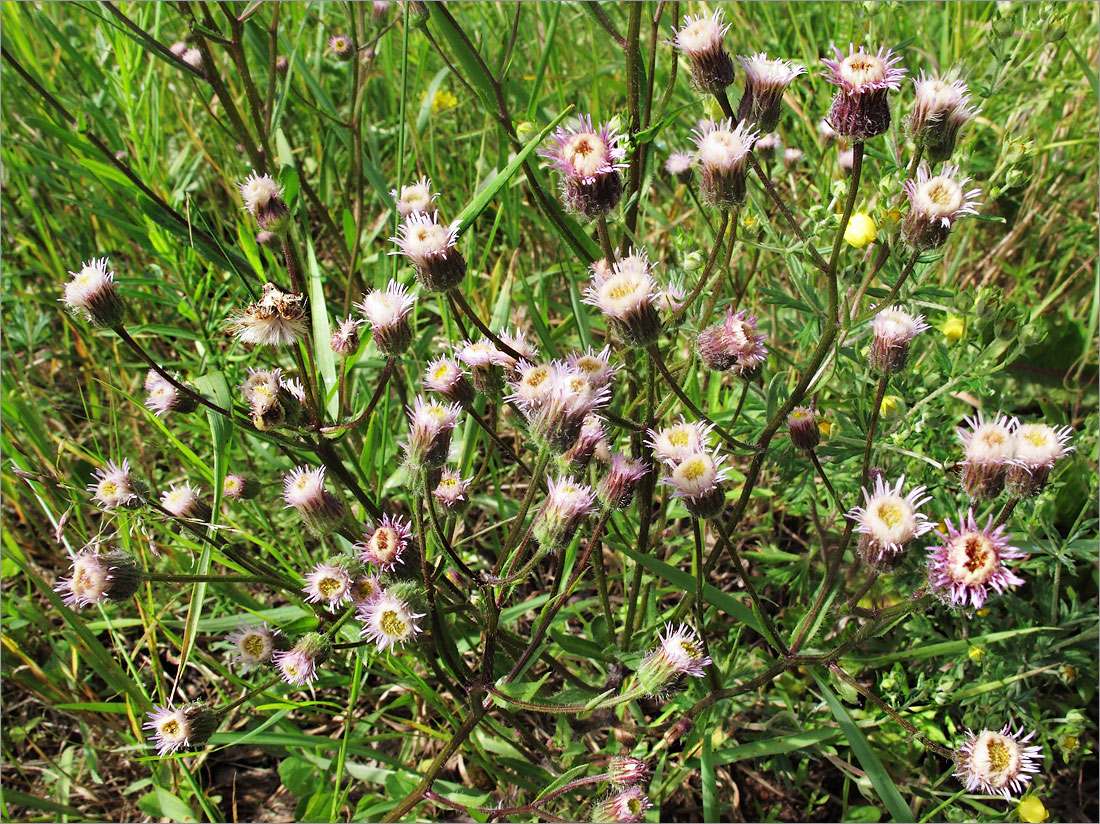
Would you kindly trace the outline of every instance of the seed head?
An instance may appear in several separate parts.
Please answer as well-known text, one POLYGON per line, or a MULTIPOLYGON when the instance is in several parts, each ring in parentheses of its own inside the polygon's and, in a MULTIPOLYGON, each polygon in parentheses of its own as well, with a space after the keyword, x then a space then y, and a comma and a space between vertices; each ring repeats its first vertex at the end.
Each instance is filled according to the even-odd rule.
POLYGON ((85 319, 95 326, 106 327, 115 327, 123 322, 125 311, 124 305, 117 291, 113 271, 108 271, 109 263, 108 257, 84 262, 79 272, 68 272, 74 279, 66 284, 62 301, 73 313, 85 319))
POLYGON ((305 332, 305 298, 300 294, 284 292, 271 282, 264 284, 261 300, 247 306, 242 313, 233 320, 232 327, 235 337, 242 342, 256 345, 287 346, 295 344, 305 332))

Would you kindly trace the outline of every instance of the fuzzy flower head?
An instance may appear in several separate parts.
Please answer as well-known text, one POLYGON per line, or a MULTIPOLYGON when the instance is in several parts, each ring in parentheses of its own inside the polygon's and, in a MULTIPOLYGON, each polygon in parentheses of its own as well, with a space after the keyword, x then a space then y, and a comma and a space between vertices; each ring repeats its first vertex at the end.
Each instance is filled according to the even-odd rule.
POLYGON ((450 401, 457 402, 464 407, 473 401, 475 396, 473 387, 467 379, 464 369, 454 358, 440 357, 429 362, 424 372, 423 381, 424 387, 450 401))
POLYGON ((879 475, 871 492, 863 488, 864 506, 856 506, 846 516, 856 522, 856 529, 861 535, 860 549, 866 562, 876 569, 887 568, 900 558, 910 542, 931 530, 934 526, 917 510, 931 500, 923 486, 914 487, 907 495, 901 495, 905 477, 901 476, 892 488, 879 475))
POLYGON ((260 626, 251 626, 243 621, 236 631, 228 634, 225 639, 232 648, 235 663, 241 666, 245 672, 271 663, 276 648, 279 631, 269 628, 266 621, 260 626))
POLYGON ((413 337, 408 318, 416 300, 408 291, 407 287, 395 281, 391 280, 385 289, 377 289, 367 293, 356 307, 361 313, 370 325, 374 341, 379 351, 388 356, 401 354, 407 349, 413 337))
POLYGON ((903 370, 908 361, 910 343, 915 336, 930 328, 922 315, 911 315, 899 306, 894 306, 878 311, 872 322, 872 341, 869 353, 870 363, 873 369, 883 374, 891 374, 903 370))
POLYGON ((607 772, 611 784, 621 789, 643 784, 652 773, 644 760, 630 756, 612 756, 608 762, 607 772))
POLYGON ((120 465, 109 459, 103 468, 95 471, 95 482, 87 486, 97 504, 107 509, 123 508, 132 509, 141 505, 142 499, 131 476, 131 469, 127 459, 123 459, 120 465))
POLYGON ((751 56, 739 56, 737 61, 741 64, 745 78, 745 91, 739 104, 738 119, 755 125, 764 133, 773 131, 778 123, 782 98, 787 88, 795 78, 806 71, 805 67, 780 59, 769 59, 766 53, 761 52, 751 56))
POLYGON ((305 586, 302 591, 306 596, 305 600, 310 603, 322 604, 331 612, 335 612, 345 603, 351 601, 351 578, 345 566, 339 563, 318 563, 305 577, 305 586))
POLYGON ((264 284, 261 300, 248 305, 232 322, 232 329, 236 338, 245 343, 268 346, 288 346, 296 343, 305 333, 306 306, 304 297, 300 294, 284 292, 271 282, 264 284))
POLYGON ((864 139, 884 133, 890 125, 889 91, 898 89, 906 70, 895 66, 902 58, 883 46, 877 53, 866 52, 862 47, 858 50, 850 45, 847 57, 834 46, 835 58, 822 59, 828 70, 822 76, 840 89, 834 98, 828 117, 829 123, 839 135, 856 139, 864 139))
POLYGON ((352 582, 350 594, 352 602, 357 606, 362 606, 380 595, 384 590, 380 577, 373 574, 362 574, 352 582))
POLYGON ((517 404, 521 409, 527 411, 536 409, 546 402, 553 388, 559 369, 558 362, 534 364, 520 361, 515 379, 509 384, 512 391, 506 399, 517 404))
POLYGON ((284 476, 284 490, 283 497, 287 506, 296 509, 302 517, 306 525, 314 534, 321 535, 330 533, 340 525, 344 515, 344 507, 341 500, 324 488, 325 467, 310 469, 302 465, 284 476))
POLYGON ((645 812, 653 806, 640 787, 635 786, 620 791, 595 802, 590 809, 588 819, 595 824, 636 824, 643 821, 645 812))
POLYGON ((524 360, 530 362, 536 361, 539 356, 539 349, 527 339, 526 334, 521 330, 517 329, 513 331, 502 327, 497 336, 501 343, 508 347, 521 357, 517 358, 502 350, 501 354, 507 359, 504 365, 509 379, 513 377, 520 362, 524 360))
POLYGON ((214 713, 201 702, 195 701, 177 709, 170 707, 154 706, 153 710, 147 713, 149 719, 142 727, 151 731, 151 741, 156 747, 158 755, 163 757, 184 749, 194 749, 205 743, 215 729, 217 722, 214 713))
POLYGON ((316 680, 318 667, 326 661, 331 653, 331 643, 328 638, 316 632, 310 632, 300 638, 290 650, 276 652, 273 659, 281 677, 288 684, 299 687, 309 686, 316 680))
POLYGON ((476 390, 494 396, 498 396, 504 385, 504 368, 512 369, 512 359, 500 350, 488 339, 482 338, 476 341, 464 341, 456 347, 455 356, 470 369, 476 390))
POLYGON ((682 27, 675 32, 673 45, 689 59, 693 85, 705 94, 712 94, 723 90, 733 83, 735 75, 733 62, 723 46, 723 39, 729 28, 722 20, 722 10, 718 9, 711 15, 685 16, 682 27))
POLYGON ((597 353, 590 347, 583 352, 573 352, 566 358, 566 362, 569 366, 585 375, 593 388, 599 389, 611 383, 617 368, 611 364, 611 351, 609 345, 605 347, 597 353))
POLYGON ((1032 776, 1039 771, 1038 761, 1043 758, 1041 747, 1036 745, 1026 745, 1035 735, 1034 731, 1023 737, 1023 730, 1014 733, 1007 724, 1000 732, 983 730, 978 733, 967 732, 967 738, 955 753, 956 770, 954 774, 964 784, 969 792, 980 792, 1001 795, 1007 799, 1024 791, 1032 776))
POLYGON ((459 404, 441 404, 434 400, 428 401, 422 395, 418 395, 409 411, 410 427, 408 438, 404 444, 407 465, 416 473, 439 468, 445 463, 451 442, 451 436, 461 410, 459 404))
POLYGON ((964 189, 970 179, 958 175, 958 167, 945 164, 939 175, 933 176, 926 165, 922 163, 918 168, 916 180, 906 180, 903 186, 910 204, 902 229, 904 237, 913 248, 920 250, 936 248, 944 244, 955 221, 965 214, 977 214, 979 189, 964 189))
POLYGON ((607 123, 594 127, 590 116, 584 116, 574 125, 560 127, 549 139, 548 145, 538 150, 539 155, 548 160, 550 166, 562 174, 562 200, 567 209, 581 217, 591 220, 607 214, 617 205, 623 190, 619 170, 626 167, 625 159, 626 151, 617 132, 607 123))
POLYGON ((457 288, 466 272, 467 263, 457 248, 459 221, 445 226, 438 223, 438 212, 431 213, 417 212, 408 215, 397 230, 397 236, 389 239, 399 247, 389 253, 405 255, 413 266, 418 281, 427 292, 444 293, 457 288))
POLYGON ((125 307, 117 291, 113 271, 109 271, 109 258, 101 258, 83 263, 79 272, 68 272, 74 278, 65 285, 62 301, 69 310, 96 326, 113 327, 122 323, 125 312, 125 307))
POLYGON ((1006 566, 1006 562, 1025 559, 1027 554, 1009 544, 1010 536, 1006 535, 1003 526, 993 527, 992 516, 984 528, 979 528, 971 509, 965 517, 960 513, 958 529, 949 520, 945 520, 946 532, 935 532, 941 540, 941 545, 929 549, 928 572, 930 586, 943 601, 952 606, 970 606, 979 610, 986 601, 990 587, 1000 593, 1011 587, 1026 583, 1006 566))
POLYGON ((87 548, 73 554, 69 577, 58 580, 53 590, 63 595, 62 602, 72 609, 85 608, 109 599, 118 602, 127 600, 134 595, 141 583, 141 572, 129 556, 121 552, 102 554, 92 548, 87 548))
POLYGON ((1013 463, 1009 466, 1006 481, 1010 491, 1022 497, 1033 497, 1039 494, 1045 486, 1051 470, 1057 461, 1075 448, 1067 445, 1074 431, 1068 427, 1057 429, 1044 423, 1034 423, 1024 424, 1016 422, 1014 433, 1015 450, 1013 463))
POLYGON ((238 185, 245 210, 256 219, 260 229, 279 235, 284 234, 289 225, 289 208, 282 198, 283 190, 269 174, 258 175, 253 171, 246 180, 238 185))
POLYGON ((198 520, 203 521, 208 520, 211 514, 211 508, 202 498, 200 489, 186 482, 179 485, 172 485, 161 495, 161 506, 171 514, 177 518, 198 520))
POLYGON ((682 415, 678 423, 658 430, 649 429, 647 441, 661 463, 677 462, 691 454, 704 450, 708 447, 711 425, 686 421, 682 415))
POLYGON ((731 120, 721 121, 705 121, 693 132, 697 148, 697 157, 702 170, 700 189, 704 202, 716 208, 725 209, 742 205, 747 198, 746 167, 748 156, 759 133, 751 128, 751 123, 742 122, 735 126, 731 120))
POLYGON ((144 405, 158 417, 172 411, 183 413, 193 412, 197 407, 197 401, 191 396, 181 392, 169 381, 154 369, 150 369, 147 373, 144 384, 147 395, 144 405))
POLYGON ((980 410, 975 416, 964 419, 970 430, 958 429, 957 434, 964 446, 964 458, 961 475, 962 484, 970 496, 977 500, 991 500, 999 496, 1003 489, 1009 468, 1015 459, 1016 447, 1014 428, 1016 422, 999 413, 990 421, 985 420, 980 410))
POLYGON ((740 377, 746 379, 752 378, 765 359, 768 351, 764 345, 767 335, 757 331, 757 317, 748 315, 744 309, 734 313, 731 307, 724 320, 703 330, 697 337, 697 348, 701 358, 708 368, 718 371, 732 371, 740 377))
POLYGON ((408 604, 402 599, 388 591, 384 591, 358 609, 357 617, 364 624, 360 635, 376 644, 379 652, 407 643, 422 631, 416 621, 424 615, 411 612, 408 604))
POLYGON ((584 517, 593 510, 595 503, 595 495, 591 487, 577 481, 571 475, 556 479, 549 476, 547 498, 534 523, 533 534, 544 551, 556 551, 567 547, 584 517))
POLYGON ((690 514, 698 519, 710 519, 720 514, 725 504, 725 492, 721 484, 728 477, 728 469, 723 467, 724 456, 699 450, 676 460, 666 461, 666 472, 661 479, 662 484, 671 488, 673 497, 681 499, 690 514))
POLYGON ((400 190, 390 190, 391 197, 395 200, 397 210, 402 218, 419 213, 426 215, 434 211, 433 206, 434 201, 438 194, 431 191, 431 181, 427 176, 423 176, 413 184, 400 186, 400 190))
POLYGON ((556 361, 545 365, 527 366, 521 370, 519 380, 512 384, 514 391, 508 398, 518 403, 526 416, 531 434, 536 442, 561 454, 574 445, 588 416, 606 406, 610 399, 610 387, 594 387, 585 373, 562 362, 556 361))
POLYGON ((376 566, 383 570, 392 570, 399 564, 405 563, 402 556, 409 545, 412 532, 411 525, 408 521, 400 517, 387 514, 382 519, 378 526, 372 530, 363 534, 363 540, 353 546, 360 554, 362 562, 376 566))
POLYGON ((585 416, 574 443, 562 456, 563 466, 568 466, 569 470, 575 474, 583 474, 601 445, 606 449, 607 439, 607 432, 603 418, 595 414, 590 414, 585 416))
POLYGON ((614 453, 611 458, 611 464, 607 474, 597 487, 597 496, 604 507, 608 509, 626 509, 632 501, 637 484, 646 474, 649 468, 645 462, 634 460, 622 453, 614 453))
POLYGON ((331 333, 330 345, 334 353, 340 357, 347 357, 353 355, 358 351, 360 343, 359 328, 363 324, 362 320, 350 316, 339 321, 336 329, 331 333))
POLYGON ((977 110, 971 107, 968 87, 961 79, 952 80, 927 76, 923 70, 915 81, 915 102, 908 121, 910 131, 915 138, 923 142, 926 154, 932 162, 941 162, 949 159, 954 150, 959 130, 977 115, 977 110))
POLYGON ((446 509, 450 511, 458 511, 466 504, 466 494, 473 478, 462 479, 458 472, 446 468, 441 474, 440 478, 435 488, 432 492, 433 497, 446 509))
POLYGON ((188 48, 180 55, 180 59, 185 63, 195 69, 201 69, 203 61, 201 51, 196 48, 188 48))
POLYGON ((349 61, 354 57, 355 49, 349 36, 342 34, 337 34, 329 39, 328 44, 329 49, 338 60, 345 61, 349 61))
POLYGON ((792 443, 796 448, 804 450, 814 450, 820 442, 820 431, 818 427, 815 411, 811 403, 811 407, 796 407, 788 414, 787 421, 790 438, 792 443))
POLYGON ((584 302, 597 307, 609 320, 627 344, 641 348, 652 344, 660 334, 661 324, 655 304, 659 289, 652 275, 652 268, 644 252, 632 251, 631 255, 617 262, 612 268, 610 275, 605 276, 595 269, 590 286, 586 288, 584 302))
POLYGON ((651 695, 661 695, 682 675, 702 678, 705 668, 713 662, 704 652, 703 646, 694 629, 685 624, 675 627, 670 623, 666 623, 663 634, 658 633, 658 644, 643 660, 636 671, 639 684, 651 695))
POLYGON ((690 181, 692 177, 692 171, 695 161, 693 154, 684 152, 677 152, 669 155, 664 166, 665 171, 674 177, 679 181, 685 183, 690 181))

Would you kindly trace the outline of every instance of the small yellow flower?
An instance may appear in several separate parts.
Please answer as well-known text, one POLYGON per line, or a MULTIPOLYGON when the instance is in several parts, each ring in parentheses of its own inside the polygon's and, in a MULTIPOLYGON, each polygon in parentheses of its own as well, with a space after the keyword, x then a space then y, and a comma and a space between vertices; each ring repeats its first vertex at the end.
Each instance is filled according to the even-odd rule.
POLYGON ((965 327, 963 319, 957 316, 949 315, 940 328, 944 336, 949 343, 954 343, 962 339, 965 334, 965 327))
POLYGON ((831 435, 833 428, 833 423, 825 419, 819 418, 817 422, 819 432, 822 438, 827 438, 831 435))
MULTIPOLYGON (((456 96, 450 92, 445 90, 438 90, 432 99, 431 108, 432 113, 438 113, 454 107, 458 104, 458 100, 456 96)), ((422 100, 428 96, 426 91, 422 98, 422 100)))
POLYGON ((903 401, 899 396, 893 395, 884 396, 880 405, 880 413, 883 417, 888 418, 898 413, 902 410, 903 401))
POLYGON ((898 228, 904 215, 900 209, 892 208, 885 211, 882 215, 881 222, 883 231, 889 234, 893 234, 898 228))
POLYGON ((743 228, 748 229, 752 229, 759 225, 760 221, 756 215, 749 211, 744 211, 741 217, 741 223, 743 228))
POLYGON ((979 661, 986 653, 983 647, 975 646, 968 651, 968 657, 973 661, 979 661))
POLYGON ((977 615, 981 617, 987 616, 990 612, 990 608, 983 607, 977 611, 977 615))
POLYGON ((1031 824, 1040 824, 1048 819, 1049 813, 1040 799, 1033 794, 1022 799, 1019 803, 1017 809, 1017 814, 1021 821, 1031 824))
POLYGON ((872 242, 876 238, 877 230, 875 222, 868 214, 861 212, 852 215, 844 234, 844 241, 856 248, 863 248, 872 242))

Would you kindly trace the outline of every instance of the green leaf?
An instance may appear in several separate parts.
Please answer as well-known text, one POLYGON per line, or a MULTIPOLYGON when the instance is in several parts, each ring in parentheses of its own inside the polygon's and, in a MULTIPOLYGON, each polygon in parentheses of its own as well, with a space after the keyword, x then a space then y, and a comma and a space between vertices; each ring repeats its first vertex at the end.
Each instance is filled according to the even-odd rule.
MULTIPOLYGON (((335 356, 329 343, 331 332, 321 275, 312 240, 307 238, 306 245, 309 280, 308 284, 311 313, 314 348, 314 355, 319 373, 316 377, 320 396, 318 400, 323 403, 330 419, 335 420, 339 413, 339 399, 335 390, 336 380, 335 356)), ((303 380, 309 376, 303 376, 303 380)))
POLYGON ((807 749, 819 743, 835 738, 841 733, 838 729, 822 728, 775 737, 768 735, 757 740, 718 751, 715 758, 715 765, 724 765, 743 760, 759 758, 807 749))
POLYGON ((856 756, 879 797, 895 821, 904 822, 913 821, 913 815, 901 795, 892 779, 862 732, 830 686, 815 671, 810 670, 824 698, 845 736, 852 751, 856 756))

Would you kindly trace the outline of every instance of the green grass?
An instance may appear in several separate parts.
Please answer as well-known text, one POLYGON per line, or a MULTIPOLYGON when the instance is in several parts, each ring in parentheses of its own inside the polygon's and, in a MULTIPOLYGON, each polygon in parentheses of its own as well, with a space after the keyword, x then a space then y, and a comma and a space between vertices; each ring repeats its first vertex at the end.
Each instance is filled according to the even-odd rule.
MULTIPOLYGON (((490 629, 485 588, 443 583, 446 558, 431 527, 424 536, 437 577, 440 623, 394 654, 363 646, 336 652, 311 690, 276 684, 230 711, 201 751, 158 759, 141 727, 151 706, 200 698, 215 707, 231 704, 270 676, 234 667, 221 640, 246 616, 296 637, 319 624, 298 593, 243 583, 143 584, 134 598, 73 612, 52 589, 74 552, 99 535, 157 573, 231 575, 261 568, 291 578, 351 545, 346 536, 312 537, 280 498, 284 472, 319 460, 307 430, 257 434, 212 412, 156 417, 143 406, 145 366, 117 335, 68 315, 58 301, 70 272, 92 257, 110 257, 132 334, 165 368, 229 408, 249 367, 299 370, 291 351, 247 347, 227 327, 267 280, 291 285, 280 248, 260 245, 235 187, 261 162, 282 184, 310 303, 310 347, 328 422, 350 419, 369 402, 387 361, 364 333, 360 352, 342 363, 326 345, 330 329, 370 289, 414 278, 404 258, 388 255, 399 220, 389 190, 428 174, 444 221, 460 219, 465 299, 490 328, 520 327, 548 358, 610 343, 620 368, 610 411, 634 424, 694 415, 659 379, 650 393, 645 352, 627 350, 596 308, 582 302, 590 262, 602 255, 594 225, 578 222, 558 204, 558 175, 533 154, 557 125, 585 113, 633 134, 630 159, 647 158, 608 224, 614 242, 647 249, 659 283, 694 287, 714 246, 718 216, 661 169, 669 153, 689 150, 699 118, 719 117, 718 105, 689 86, 689 65, 669 48, 677 14, 705 12, 703 4, 447 3, 418 28, 397 4, 376 19, 369 4, 0 4, 3 266, 0 276, 3 705, 2 820, 378 820, 398 809, 402 820, 488 817, 477 808, 516 807, 509 820, 583 820, 607 785, 582 782, 534 809, 536 799, 603 770, 609 755, 632 753, 650 765, 648 820, 1016 820, 1016 803, 964 791, 935 747, 955 748, 968 730, 1012 724, 1036 731, 1045 756, 1033 786, 1056 820, 1095 820, 1097 548, 1097 39, 1100 23, 1094 4, 724 4, 731 54, 765 51, 808 66, 785 97, 778 133, 804 160, 767 166, 816 249, 829 258, 850 185, 817 129, 834 92, 819 70, 832 44, 884 44, 899 51, 910 74, 958 69, 981 108, 952 158, 981 191, 980 215, 960 221, 943 248, 922 255, 897 298, 934 326, 915 340, 909 366, 888 384, 897 405, 876 422, 871 464, 929 489, 934 522, 971 505, 958 480, 956 426, 977 408, 1073 427, 1075 451, 1060 462, 1045 493, 1016 507, 1007 526, 1029 557, 1017 570, 1026 582, 971 615, 934 604, 884 626, 838 658, 844 669, 915 727, 921 741, 821 664, 778 665, 767 623, 788 643, 805 628, 804 655, 829 653, 867 622, 841 609, 867 578, 851 546, 831 582, 823 550, 837 548, 858 495, 878 379, 867 366, 868 320, 902 273, 908 254, 890 223, 914 148, 904 128, 913 84, 894 93, 890 131, 869 141, 856 206, 880 224, 871 252, 839 246, 837 323, 829 318, 828 283, 751 174, 734 246, 679 327, 664 330, 660 351, 690 400, 746 444, 777 428, 757 475, 751 450, 721 448, 731 470, 724 524, 747 566, 751 591, 726 553, 702 582, 689 512, 662 485, 610 518, 594 555, 606 575, 606 592, 581 561, 597 520, 515 586, 500 588, 499 630, 490 629), (231 471, 261 479, 260 497, 240 503, 211 494, 215 526, 192 534, 149 508, 106 514, 84 491, 98 466, 127 457, 154 497, 184 479, 211 493, 231 471), (585 706, 610 689, 625 691, 657 632, 673 618, 703 629, 714 666, 668 693, 590 712, 537 712, 537 704, 585 706), (742 382, 699 365, 692 341, 730 306, 749 310, 768 334, 768 360, 740 403, 742 382), (838 507, 778 415, 810 366, 818 414, 832 426, 816 453, 842 504, 838 507), (171 61, 162 49, 194 32, 205 37, 218 69, 213 83, 171 61), (575 569, 579 581, 550 624, 541 651, 510 684, 501 684, 575 569), (371 53, 340 63, 325 46, 332 34, 347 33, 371 53), (892 249, 880 274, 858 292, 883 241, 892 249), (950 315, 963 319, 964 337, 955 343, 938 329, 950 315), (833 325, 839 336, 816 364, 812 352, 833 325), (638 63, 615 40, 628 40, 636 12, 638 63), (743 518, 729 518, 748 483, 743 518)), ((477 330, 447 300, 421 293, 411 316, 414 336, 368 421, 329 443, 347 478, 326 477, 358 522, 370 521, 349 483, 388 512, 417 514, 417 485, 402 463, 407 415, 427 362, 477 330)), ((474 482, 467 511, 442 523, 463 563, 491 572, 532 482, 465 413, 455 432, 451 463, 474 482)), ((923 584, 924 539, 860 601, 869 608, 900 603, 923 584)), ((539 453, 510 407, 480 395, 473 408, 531 466, 539 453)), ((638 456, 646 450, 637 431, 611 424, 611 447, 638 456)), ((413 562, 405 575, 425 605, 422 570, 413 562)), ((704 557, 720 546, 717 527, 706 528, 704 557)), ((983 522, 1002 502, 977 505, 983 522)))

